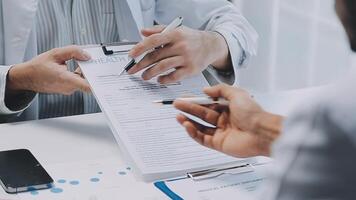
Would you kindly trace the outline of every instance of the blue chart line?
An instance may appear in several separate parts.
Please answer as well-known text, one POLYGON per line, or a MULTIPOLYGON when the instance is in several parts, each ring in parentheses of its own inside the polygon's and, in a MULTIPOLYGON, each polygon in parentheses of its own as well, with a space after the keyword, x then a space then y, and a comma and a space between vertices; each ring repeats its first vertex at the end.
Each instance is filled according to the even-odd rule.
POLYGON ((74 181, 70 181, 69 184, 74 185, 79 185, 80 182, 76 180, 72 180, 74 181))
POLYGON ((66 180, 64 179, 61 179, 57 180, 57 183, 66 183, 66 180))
POLYGON ((100 180, 101 179, 94 177, 96 178, 91 178, 90 181, 93 182, 99 182, 100 180))
POLYGON ((50 189, 51 192, 54 193, 62 193, 63 191, 63 189, 55 187, 55 188, 50 189))

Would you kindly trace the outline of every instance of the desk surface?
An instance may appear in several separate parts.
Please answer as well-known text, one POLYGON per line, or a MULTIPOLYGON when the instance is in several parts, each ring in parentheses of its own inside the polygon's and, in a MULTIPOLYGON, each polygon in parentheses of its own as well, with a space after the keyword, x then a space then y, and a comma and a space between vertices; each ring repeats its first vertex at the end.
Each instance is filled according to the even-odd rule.
MULTIPOLYGON (((67 117, 44 120, 23 122, 11 124, 0 124, 0 150, 5 150, 23 148, 29 149, 44 166, 64 163, 85 161, 99 159, 110 159, 114 158, 121 162, 121 155, 117 144, 107 124, 103 113, 93 114, 67 117)), ((278 93, 271 95, 257 95, 256 100, 264 106, 269 111, 273 111, 282 114, 288 114, 291 108, 294 104, 314 92, 310 90, 300 90, 289 92, 278 93)), ((165 198, 162 194, 153 188, 152 185, 146 186, 153 189, 148 189, 148 193, 151 193, 151 197, 145 195, 145 199, 160 199, 165 198)))
MULTIPOLYGON (((0 150, 4 150, 24 148, 29 149, 42 164, 49 172, 56 182, 60 177, 53 177, 52 166, 58 165, 60 170, 68 167, 60 165, 66 163, 69 165, 77 166, 77 163, 88 163, 88 165, 97 164, 90 161, 96 160, 102 162, 109 162, 112 168, 116 168, 124 163, 121 159, 121 154, 118 146, 106 122, 105 117, 101 112, 97 114, 92 114, 51 119, 0 125, 0 133, 1 141, 0 150)), ((140 182, 136 182, 134 177, 130 176, 132 187, 139 185, 140 190, 146 190, 146 193, 135 193, 135 191, 126 191, 126 195, 130 195, 130 199, 166 199, 166 197, 154 188, 152 184, 140 182)), ((22 198, 6 195, 0 188, 0 199, 32 199, 30 198, 22 198)), ((80 166, 72 169, 75 174, 75 170, 84 166, 80 166)), ((64 196, 57 199, 67 199, 68 196, 64 196)), ((103 199, 98 197, 92 199, 103 199)), ((82 198, 84 199, 91 199, 91 198, 82 198)), ((127 182, 127 179, 122 180, 127 182)))

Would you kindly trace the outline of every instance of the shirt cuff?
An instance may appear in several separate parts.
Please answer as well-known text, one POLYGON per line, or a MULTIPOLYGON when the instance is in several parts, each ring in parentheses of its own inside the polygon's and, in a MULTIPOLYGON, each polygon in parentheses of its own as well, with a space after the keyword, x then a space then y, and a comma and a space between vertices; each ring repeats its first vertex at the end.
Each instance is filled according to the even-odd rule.
POLYGON ((210 70, 209 70, 218 81, 221 82, 236 86, 239 84, 238 71, 239 69, 244 68, 248 65, 249 58, 250 56, 244 49, 241 45, 239 41, 242 38, 238 38, 235 34, 228 30, 222 29, 216 29, 218 30, 213 30, 223 36, 228 46, 231 60, 233 68, 233 72, 230 74, 225 72, 221 72, 215 68, 209 66, 210 70))
POLYGON ((0 69, 0 115, 8 115, 20 113, 28 107, 29 107, 32 101, 35 97, 37 93, 24 91, 24 92, 18 94, 11 103, 11 106, 7 105, 5 101, 6 95, 6 88, 7 78, 8 72, 11 67, 12 66, 1 66, 0 69))

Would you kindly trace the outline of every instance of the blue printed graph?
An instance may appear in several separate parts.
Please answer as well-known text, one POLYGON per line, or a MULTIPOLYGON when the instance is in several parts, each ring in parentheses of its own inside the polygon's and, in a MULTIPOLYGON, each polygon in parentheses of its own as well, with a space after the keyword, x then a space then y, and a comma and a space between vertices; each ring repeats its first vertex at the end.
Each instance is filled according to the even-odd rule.
MULTIPOLYGON (((70 190, 74 190, 76 188, 80 187, 81 183, 86 184, 86 183, 93 184, 100 184, 101 180, 105 180, 104 174, 106 174, 105 171, 97 171, 93 173, 92 172, 93 176, 88 176, 88 178, 83 180, 83 176, 81 179, 72 179, 63 177, 56 180, 54 184, 53 185, 52 184, 50 189, 46 190, 37 190, 34 188, 28 188, 29 194, 33 196, 37 196, 41 194, 43 192, 49 192, 53 194, 61 194, 65 192, 66 188, 70 190)), ((128 175, 128 173, 131 173, 131 167, 126 167, 120 170, 117 170, 116 175, 118 178, 124 176, 128 175)))

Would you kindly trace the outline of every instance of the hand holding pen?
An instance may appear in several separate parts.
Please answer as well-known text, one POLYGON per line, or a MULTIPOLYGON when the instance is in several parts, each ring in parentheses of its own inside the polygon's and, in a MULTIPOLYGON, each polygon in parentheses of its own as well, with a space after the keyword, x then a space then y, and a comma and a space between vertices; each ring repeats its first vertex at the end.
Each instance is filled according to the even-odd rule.
MULTIPOLYGON (((144 71, 141 77, 145 80, 149 80, 155 77, 158 77, 158 83, 165 84, 174 83, 187 77, 201 73, 204 70, 211 64, 216 67, 220 64, 215 61, 222 60, 228 60, 230 63, 229 53, 225 39, 220 34, 216 32, 196 30, 183 26, 177 28, 173 28, 169 25, 166 29, 162 26, 156 26, 152 28, 142 30, 142 33, 146 38, 135 46, 130 52, 130 56, 133 58, 138 58, 148 52, 142 60, 136 59, 133 63, 139 61, 131 67, 128 71, 129 74, 134 74, 140 71, 144 71), (157 47, 161 47, 163 48, 154 49, 157 47), (154 52, 150 50, 155 49, 154 52)), ((173 21, 179 21, 183 18, 179 18, 173 21)), ((172 27, 178 27, 179 23, 177 25, 172 27)))
POLYGON ((236 157, 249 157, 259 155, 269 155, 270 151, 270 144, 279 136, 281 124, 280 124, 282 117, 268 113, 261 108, 253 99, 249 93, 241 89, 222 84, 203 90, 207 95, 216 101, 221 101, 221 102, 210 102, 209 105, 205 105, 206 102, 196 103, 185 100, 177 100, 172 104, 179 110, 199 118, 216 127, 214 128, 205 126, 190 119, 183 114, 179 114, 177 117, 178 122, 183 126, 191 137, 199 143, 203 145, 236 157), (218 106, 223 103, 224 99, 229 102, 228 106, 218 106), (275 123, 280 126, 273 126, 275 123), (215 106, 214 103, 220 104, 215 106), (203 105, 198 105, 202 103, 203 105))
MULTIPOLYGON (((124 68, 124 69, 120 74, 120 75, 125 72, 127 72, 139 62, 148 54, 154 52, 154 51, 164 47, 164 45, 159 45, 152 49, 150 49, 140 55, 136 57, 133 57, 129 56, 129 58, 131 58, 129 62, 124 68)), ((165 27, 161 33, 162 34, 164 34, 177 28, 181 26, 183 22, 183 17, 179 17, 174 20, 166 27, 165 27)))

